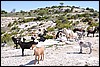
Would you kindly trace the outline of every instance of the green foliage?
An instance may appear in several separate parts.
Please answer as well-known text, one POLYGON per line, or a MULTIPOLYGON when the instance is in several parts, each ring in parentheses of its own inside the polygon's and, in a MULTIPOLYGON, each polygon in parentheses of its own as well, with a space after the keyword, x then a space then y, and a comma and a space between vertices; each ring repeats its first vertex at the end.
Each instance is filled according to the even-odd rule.
POLYGON ((12 25, 11 21, 8 25, 8 27, 11 27, 12 25))
POLYGON ((6 14, 8 13, 4 10, 1 10, 1 14, 6 14))
POLYGON ((23 20, 21 21, 16 22, 17 24, 20 23, 25 23, 34 21, 34 18, 28 18, 26 19, 22 18, 18 18, 23 20))
POLYGON ((17 32, 12 32, 11 35, 15 35, 19 33, 17 32))
POLYGON ((55 28, 54 27, 51 27, 47 28, 47 31, 54 31, 55 28))
MULTIPOLYGON (((39 16, 44 16, 50 14, 48 13, 52 14, 51 13, 53 14, 58 13, 56 14, 64 13, 60 11, 59 12, 60 8, 65 7, 70 7, 71 9, 72 10, 67 9, 64 11, 68 13, 73 11, 74 8, 81 8, 79 7, 71 6, 73 7, 69 6, 63 6, 64 3, 62 2, 58 3, 61 5, 59 6, 54 6, 42 8, 39 8, 35 10, 31 10, 28 12, 29 11, 24 11, 22 10, 18 12, 15 12, 15 8, 14 10, 13 8, 14 12, 10 13, 12 12, 8 13, 7 11, 3 10, 1 10, 1 16, 6 17, 31 17, 29 16, 34 17, 35 16, 36 18, 39 14, 39 16), (59 8, 59 10, 56 10, 55 12, 54 8, 59 8), (48 9, 53 9, 51 10, 48 9)), ((88 8, 87 6, 86 10, 89 10, 91 12, 97 12, 95 13, 99 12, 97 11, 92 8, 88 8)))
POLYGON ((43 25, 45 23, 40 23, 39 26, 43 25))
POLYGON ((96 23, 92 22, 90 26, 92 27, 95 26, 99 26, 99 23, 96 23))
POLYGON ((40 17, 40 16, 36 18, 34 18, 34 21, 38 21, 45 20, 49 18, 49 16, 40 17))
POLYGON ((76 21, 75 25, 76 23, 76 25, 79 24, 79 21, 76 21))
POLYGON ((70 28, 71 27, 70 23, 65 24, 67 23, 63 24, 65 23, 60 23, 55 26, 58 28, 70 28))
POLYGON ((33 29, 37 26, 33 26, 31 27, 29 28, 32 29, 33 29))
POLYGON ((58 6, 53 6, 50 8, 58 8, 58 6))
POLYGON ((54 21, 56 22, 56 28, 70 28, 72 26, 70 24, 73 22, 69 22, 67 18, 64 16, 63 17, 63 21, 62 19, 54 21))
POLYGON ((45 48, 49 48, 54 46, 53 45, 49 45, 45 48))
POLYGON ((64 3, 62 2, 60 2, 60 4, 62 7, 64 3))
POLYGON ((65 12, 70 13, 72 11, 70 9, 66 9, 65 12))
POLYGON ((94 17, 99 16, 99 13, 95 12, 91 15, 94 16, 96 16, 94 17))
POLYGON ((46 10, 40 10, 38 13, 38 15, 44 16, 42 15, 47 14, 47 11, 46 10))
POLYGON ((94 20, 91 18, 85 18, 81 20, 84 22, 88 22, 94 20))
POLYGON ((71 13, 73 11, 74 7, 73 5, 71 8, 71 13))
POLYGON ((13 41, 12 40, 8 40, 10 41, 7 41, 7 45, 11 46, 14 45, 15 45, 13 41))
POLYGON ((53 36, 47 35, 44 37, 47 39, 53 39, 53 36))
POLYGON ((15 26, 10 29, 12 30, 17 30, 18 28, 18 26, 15 26))
POLYGON ((99 23, 93 23, 92 21, 91 25, 87 28, 88 31, 91 27, 96 26, 94 27, 99 26, 99 23))
POLYGON ((5 33, 5 32, 1 30, 1 35, 5 33))
POLYGON ((2 37, 1 35, 1 42, 6 41, 7 42, 11 40, 11 35, 6 33, 6 35, 5 33, 2 37))

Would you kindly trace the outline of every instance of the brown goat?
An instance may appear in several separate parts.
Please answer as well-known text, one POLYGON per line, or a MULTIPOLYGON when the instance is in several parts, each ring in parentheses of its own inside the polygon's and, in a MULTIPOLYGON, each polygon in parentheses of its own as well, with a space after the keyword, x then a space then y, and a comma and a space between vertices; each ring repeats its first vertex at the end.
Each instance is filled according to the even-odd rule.
POLYGON ((44 46, 38 47, 37 47, 33 45, 32 48, 34 48, 35 61, 36 64, 37 57, 38 55, 38 63, 39 65, 39 60, 44 60, 44 46), (40 57, 41 57, 41 58, 40 59, 40 57))

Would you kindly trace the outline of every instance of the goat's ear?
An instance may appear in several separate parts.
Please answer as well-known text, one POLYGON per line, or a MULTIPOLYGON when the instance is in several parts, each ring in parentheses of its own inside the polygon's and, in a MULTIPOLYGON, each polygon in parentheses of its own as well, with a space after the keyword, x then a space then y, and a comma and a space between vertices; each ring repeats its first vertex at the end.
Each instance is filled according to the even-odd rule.
POLYGON ((32 36, 31 39, 35 40, 34 36, 33 38, 32 36))
POLYGON ((82 40, 80 43, 81 44, 83 44, 82 40))
POLYGON ((17 38, 20 40, 21 40, 21 38, 17 38))

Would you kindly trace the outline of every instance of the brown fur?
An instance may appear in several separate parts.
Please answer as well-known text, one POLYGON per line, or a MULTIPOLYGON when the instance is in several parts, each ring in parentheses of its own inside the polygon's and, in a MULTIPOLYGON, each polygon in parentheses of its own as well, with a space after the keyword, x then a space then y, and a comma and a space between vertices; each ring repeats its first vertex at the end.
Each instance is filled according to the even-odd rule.
POLYGON ((33 49, 36 45, 33 44, 31 47, 32 49, 33 51, 33 49))
MULTIPOLYGON (((39 65, 40 56, 42 61, 43 59, 44 61, 44 46, 40 46, 42 47, 37 47, 34 49, 35 59, 35 64, 36 62, 37 56, 38 58, 38 63, 39 65)), ((34 47, 34 46, 33 45, 33 47, 34 47)))

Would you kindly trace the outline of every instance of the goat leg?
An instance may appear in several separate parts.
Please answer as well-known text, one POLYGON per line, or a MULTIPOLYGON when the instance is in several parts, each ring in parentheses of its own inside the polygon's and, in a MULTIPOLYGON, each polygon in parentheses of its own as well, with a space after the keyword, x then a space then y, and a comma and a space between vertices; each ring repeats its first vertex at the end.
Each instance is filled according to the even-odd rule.
POLYGON ((94 38, 94 34, 93 32, 93 36, 94 38))
POLYGON ((41 55, 41 59, 43 62, 44 58, 44 54, 41 55))
POLYGON ((16 44, 16 49, 18 49, 18 44, 16 44))
POLYGON ((91 45, 90 48, 90 53, 89 54, 92 52, 91 45))
POLYGON ((41 55, 41 59, 40 60, 44 59, 42 57, 42 53, 41 55))
POLYGON ((80 46, 80 52, 78 53, 82 53, 82 46, 80 46))
POLYGON ((39 65, 40 56, 39 54, 38 59, 38 63, 39 65))
POLYGON ((42 54, 43 58, 42 60, 44 60, 44 53, 42 54))
POLYGON ((33 57, 35 54, 34 52, 33 57))
POLYGON ((22 49, 22 56, 24 56, 24 49, 22 49))
POLYGON ((89 34, 90 33, 87 33, 87 38, 89 34))
POLYGON ((37 58, 37 56, 35 56, 35 59, 34 64, 36 64, 37 58))

